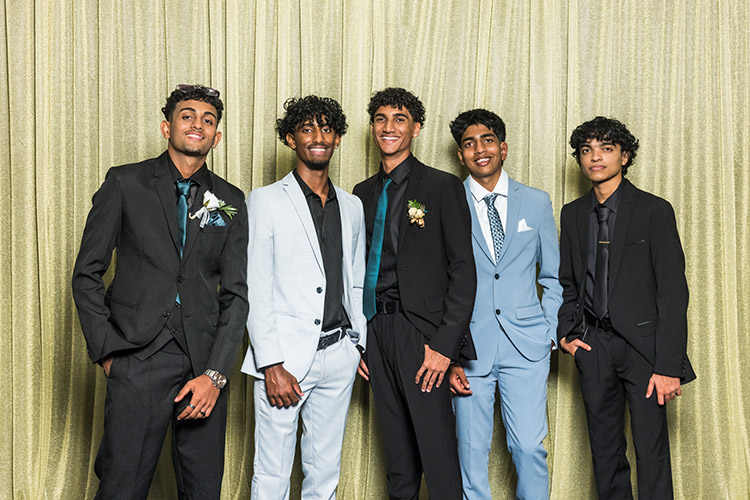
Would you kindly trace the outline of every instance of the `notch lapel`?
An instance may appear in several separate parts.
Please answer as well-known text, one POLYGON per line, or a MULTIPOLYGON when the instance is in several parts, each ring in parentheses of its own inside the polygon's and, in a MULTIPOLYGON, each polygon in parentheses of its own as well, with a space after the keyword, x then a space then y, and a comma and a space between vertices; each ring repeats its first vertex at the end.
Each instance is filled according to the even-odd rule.
MULTIPOLYGON (((200 222, 198 218, 194 219, 188 218, 186 228, 186 242, 183 251, 183 260, 187 259, 199 234, 201 233, 200 222)), ((206 191, 213 191, 212 175, 211 171, 207 171, 203 181, 197 192, 189 213, 194 215, 203 205, 203 198, 206 191)))
MULTIPOLYGON (((408 177, 408 182, 405 199, 407 205, 400 207, 398 220, 399 228, 398 238, 399 240, 397 248, 400 250, 403 244, 408 228, 412 225, 408 220, 408 212, 407 207, 410 200, 420 200, 418 195, 422 177, 424 172, 425 166, 420 162, 414 158, 411 171, 408 177)), ((430 207, 425 207, 429 212, 430 207)))
POLYGON ((179 246, 180 242, 177 224, 177 197, 173 181, 170 175, 165 151, 157 160, 154 170, 154 179, 153 184, 160 199, 163 211, 176 252, 179 257, 179 246))
POLYGON ((622 199, 619 204, 618 211, 615 222, 614 232, 610 238, 612 242, 609 267, 608 296, 611 296, 618 273, 619 268, 622 260, 626 237, 632 213, 635 190, 631 183, 623 178, 623 188, 622 199))
POLYGON ((578 235, 578 241, 580 246, 579 250, 581 262, 581 276, 579 276, 579 282, 581 285, 581 292, 578 296, 582 297, 585 292, 585 283, 588 263, 589 231, 589 218, 590 196, 593 196, 593 192, 589 191, 589 196, 580 198, 576 205, 575 217, 578 235))
POLYGON ((312 249, 321 273, 325 274, 321 251, 317 236, 317 234, 308 205, 303 192, 293 174, 291 172, 282 179, 282 186, 297 214, 303 226, 309 243, 312 249))
POLYGON ((472 236, 487 258, 491 262, 493 266, 496 265, 494 261, 483 234, 476 210, 474 198, 471 192, 469 177, 464 182, 465 189, 471 217, 472 236))
POLYGON ((497 264, 499 264, 506 252, 518 228, 518 217, 520 210, 521 199, 518 192, 519 188, 518 184, 513 180, 509 178, 508 183, 507 214, 505 231, 505 235, 501 250, 500 255, 497 259, 497 264))

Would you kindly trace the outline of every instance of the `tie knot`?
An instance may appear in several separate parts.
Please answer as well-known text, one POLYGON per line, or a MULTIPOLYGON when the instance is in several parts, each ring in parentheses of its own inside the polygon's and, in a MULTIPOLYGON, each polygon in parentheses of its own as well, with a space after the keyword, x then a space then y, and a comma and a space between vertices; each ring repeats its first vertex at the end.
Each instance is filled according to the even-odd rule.
POLYGON ((497 193, 490 193, 483 198, 483 201, 489 206, 487 207, 494 205, 495 199, 500 195, 497 193))
POLYGON ((383 176, 383 191, 385 191, 392 182, 392 179, 389 177, 385 176, 384 178, 383 176))
POLYGON ((186 180, 177 180, 176 183, 177 192, 179 196, 183 196, 187 197, 190 193, 190 189, 193 183, 194 182, 188 179, 186 180))
POLYGON ((598 222, 605 222, 609 219, 610 212, 609 208, 602 204, 600 204, 595 207, 598 222))

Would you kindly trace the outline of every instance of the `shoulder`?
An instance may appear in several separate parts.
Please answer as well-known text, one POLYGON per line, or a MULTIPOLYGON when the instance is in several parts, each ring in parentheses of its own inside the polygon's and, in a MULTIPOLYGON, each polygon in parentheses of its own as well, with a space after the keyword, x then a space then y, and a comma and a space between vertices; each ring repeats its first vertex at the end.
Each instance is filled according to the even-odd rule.
POLYGON ((360 195, 369 188, 373 186, 377 180, 378 176, 379 175, 375 174, 370 177, 359 183, 354 186, 353 193, 358 196, 360 195))
POLYGON ((231 204, 237 204, 243 202, 245 198, 243 191, 236 186, 227 181, 213 172, 209 171, 208 174, 211 178, 212 183, 215 193, 219 193, 221 198, 228 202, 231 200, 231 204))
POLYGON ((640 189, 631 183, 629 182, 630 187, 633 189, 633 198, 634 206, 654 213, 670 214, 674 214, 674 210, 670 202, 652 193, 640 189))
POLYGON ((546 204, 550 202, 550 196, 546 191, 520 183, 512 179, 509 179, 509 188, 518 190, 519 195, 533 203, 542 203, 546 204))

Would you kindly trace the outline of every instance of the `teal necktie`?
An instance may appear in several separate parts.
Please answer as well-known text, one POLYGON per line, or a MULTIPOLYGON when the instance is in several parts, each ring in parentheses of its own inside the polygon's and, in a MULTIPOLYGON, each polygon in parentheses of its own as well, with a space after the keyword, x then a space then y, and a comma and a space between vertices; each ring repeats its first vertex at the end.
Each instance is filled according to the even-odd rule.
MULTIPOLYGON (((176 188, 178 196, 177 207, 177 212, 178 232, 180 244, 179 250, 180 252, 180 258, 182 258, 183 250, 186 239, 186 231, 188 211, 188 198, 190 194, 190 189, 192 184, 192 180, 176 180, 176 188)), ((180 303, 179 291, 176 298, 176 303, 180 303)))
POLYGON ((365 316, 369 320, 376 314, 376 306, 375 291, 380 268, 380 264, 388 204, 388 197, 387 190, 392 180, 386 177, 377 205, 366 269, 364 288, 364 301, 363 308, 365 316))

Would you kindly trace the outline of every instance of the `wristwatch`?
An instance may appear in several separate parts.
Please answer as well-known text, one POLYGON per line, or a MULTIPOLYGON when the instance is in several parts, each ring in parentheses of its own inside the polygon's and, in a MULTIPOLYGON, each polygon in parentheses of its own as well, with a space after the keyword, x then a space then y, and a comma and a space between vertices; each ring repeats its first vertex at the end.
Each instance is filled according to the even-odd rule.
POLYGON ((207 375, 211 380, 215 387, 219 389, 223 389, 227 382, 227 377, 221 373, 216 370, 210 369, 204 370, 204 375, 207 375))

